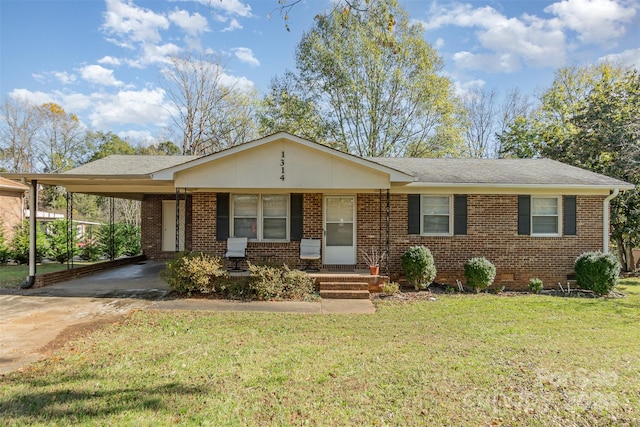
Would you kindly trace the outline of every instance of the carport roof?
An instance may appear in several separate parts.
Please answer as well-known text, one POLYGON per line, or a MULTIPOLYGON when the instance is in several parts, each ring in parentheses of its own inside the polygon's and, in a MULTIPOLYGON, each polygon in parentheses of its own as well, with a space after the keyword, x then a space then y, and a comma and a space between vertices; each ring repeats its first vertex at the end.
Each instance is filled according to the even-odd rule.
POLYGON ((199 158, 201 156, 183 155, 170 156, 168 155, 110 155, 110 156, 82 165, 62 174, 64 175, 145 175, 149 176, 154 172, 182 164, 199 158))

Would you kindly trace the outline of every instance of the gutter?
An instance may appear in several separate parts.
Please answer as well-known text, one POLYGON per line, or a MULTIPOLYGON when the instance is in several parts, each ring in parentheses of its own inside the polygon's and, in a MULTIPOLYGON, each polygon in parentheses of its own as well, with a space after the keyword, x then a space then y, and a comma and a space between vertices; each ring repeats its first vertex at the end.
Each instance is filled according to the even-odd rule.
POLYGON ((609 196, 604 199, 603 204, 603 253, 607 254, 609 251, 610 225, 610 214, 609 205, 611 200, 615 198, 619 194, 620 190, 619 188, 615 188, 609 196))

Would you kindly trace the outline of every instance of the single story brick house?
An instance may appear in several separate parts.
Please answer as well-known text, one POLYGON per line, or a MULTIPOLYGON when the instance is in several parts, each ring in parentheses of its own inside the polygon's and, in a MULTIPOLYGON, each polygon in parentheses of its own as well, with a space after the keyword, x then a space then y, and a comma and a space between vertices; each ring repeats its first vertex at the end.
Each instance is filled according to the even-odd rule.
POLYGON ((206 156, 110 156, 61 174, 20 175, 27 182, 63 186, 69 191, 142 200, 142 249, 150 259, 169 259, 181 250, 208 251, 223 255, 228 237, 248 237, 248 260, 267 260, 299 265, 300 239, 313 238, 323 241, 317 267, 331 270, 367 268, 361 251, 376 247, 389 253, 381 269, 394 279, 401 274, 400 256, 409 246, 424 245, 432 251, 438 272, 437 281, 448 283, 463 279, 463 264, 472 257, 485 256, 497 266, 496 282, 512 289, 526 288, 529 278, 537 277, 550 284, 566 281, 576 257, 586 251, 609 251, 609 202, 619 191, 634 188, 629 183, 546 159, 483 159, 365 158, 352 155, 285 133, 278 133, 206 156))

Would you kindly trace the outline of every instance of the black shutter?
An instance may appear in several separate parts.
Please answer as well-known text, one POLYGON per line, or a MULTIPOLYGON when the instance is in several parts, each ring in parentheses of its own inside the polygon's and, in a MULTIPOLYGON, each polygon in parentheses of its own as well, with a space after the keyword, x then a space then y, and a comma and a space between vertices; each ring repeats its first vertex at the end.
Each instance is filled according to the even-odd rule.
POLYGON ((564 231, 564 235, 577 235, 577 196, 563 196, 563 209, 564 225, 563 229, 564 231))
POLYGON ((467 235, 467 195, 454 195, 454 235, 467 235))
POLYGON ((518 235, 530 235, 530 227, 531 223, 530 214, 531 197, 527 195, 519 195, 518 198, 518 235))
POLYGON ((303 236, 303 194, 290 194, 290 241, 300 241, 303 236))
POLYGON ((216 237, 218 241, 225 240, 229 238, 229 229, 230 207, 230 193, 217 193, 216 226, 216 237))
POLYGON ((420 234, 420 194, 408 194, 408 234, 420 234))

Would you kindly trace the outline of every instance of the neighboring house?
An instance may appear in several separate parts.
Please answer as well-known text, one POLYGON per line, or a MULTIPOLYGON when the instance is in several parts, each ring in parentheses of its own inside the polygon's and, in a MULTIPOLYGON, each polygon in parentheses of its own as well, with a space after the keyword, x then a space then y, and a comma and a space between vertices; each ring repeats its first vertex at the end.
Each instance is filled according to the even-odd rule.
MULTIPOLYGON (((76 228, 76 233, 74 240, 80 244, 81 246, 85 244, 85 239, 93 239, 94 232, 95 228, 101 225, 101 223, 82 220, 75 220, 74 218, 73 223, 76 228)), ((43 231, 47 230, 47 224, 59 220, 65 219, 65 214, 45 211, 36 211, 36 219, 42 228, 43 231)), ((25 209, 25 218, 30 219, 30 209, 25 209)))
POLYGON ((0 218, 5 239, 10 241, 13 236, 15 227, 19 225, 24 218, 25 193, 29 190, 29 186, 4 178, 0 177, 0 218))
POLYGON ((394 278, 401 274, 400 256, 411 245, 426 245, 434 255, 439 281, 450 283, 463 278, 463 265, 470 257, 485 256, 497 266, 496 282, 510 288, 525 288, 530 278, 537 277, 550 284, 565 282, 572 272, 575 258, 585 251, 608 250, 608 201, 620 191, 634 187, 624 182, 547 159, 504 159, 499 160, 396 158, 360 158, 283 132, 206 156, 109 156, 62 174, 12 175, 46 185, 62 185, 69 191, 142 200, 142 246, 145 256, 154 259, 169 259, 178 250, 209 251, 222 255, 229 236, 249 237, 248 258, 253 261, 265 259, 281 262, 298 262, 300 238, 322 239, 322 256, 317 265, 329 269, 366 269, 360 250, 374 247, 388 250, 389 263, 381 267, 394 278))

